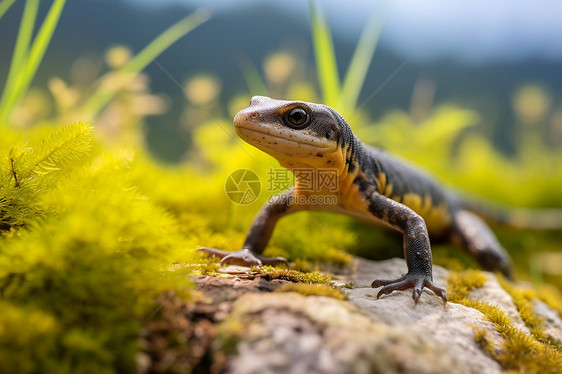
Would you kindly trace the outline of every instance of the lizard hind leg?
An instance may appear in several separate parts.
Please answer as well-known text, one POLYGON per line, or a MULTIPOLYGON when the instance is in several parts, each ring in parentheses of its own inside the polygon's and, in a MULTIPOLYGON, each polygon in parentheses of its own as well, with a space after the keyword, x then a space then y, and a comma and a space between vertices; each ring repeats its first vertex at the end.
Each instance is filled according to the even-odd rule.
POLYGON ((473 213, 465 210, 459 210, 454 215, 453 236, 467 252, 471 254, 485 270, 500 272, 509 279, 512 279, 512 270, 510 257, 498 240, 488 225, 479 217, 473 213))

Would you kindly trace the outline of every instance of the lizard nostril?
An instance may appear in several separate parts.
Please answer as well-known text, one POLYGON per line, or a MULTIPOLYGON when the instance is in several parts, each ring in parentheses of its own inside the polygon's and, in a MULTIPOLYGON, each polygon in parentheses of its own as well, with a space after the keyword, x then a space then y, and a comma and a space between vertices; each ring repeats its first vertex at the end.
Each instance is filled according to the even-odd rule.
POLYGON ((250 113, 250 117, 254 119, 259 117, 259 113, 255 111, 250 113))

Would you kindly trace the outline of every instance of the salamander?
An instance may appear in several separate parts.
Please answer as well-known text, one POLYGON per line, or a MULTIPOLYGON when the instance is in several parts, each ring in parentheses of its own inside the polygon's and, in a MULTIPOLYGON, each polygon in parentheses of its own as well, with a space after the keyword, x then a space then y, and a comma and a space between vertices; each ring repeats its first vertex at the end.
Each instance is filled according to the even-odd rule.
POLYGON ((333 109, 325 105, 300 101, 284 101, 261 96, 251 98, 250 106, 240 111, 234 118, 235 131, 242 139, 277 159, 281 166, 293 171, 303 169, 318 171, 331 169, 336 175, 336 185, 313 191, 305 187, 310 184, 295 173, 295 185, 271 199, 260 210, 250 227, 241 250, 231 252, 205 247, 198 248, 210 255, 221 258, 222 262, 249 266, 287 263, 286 259, 262 256, 277 222, 280 218, 302 210, 328 211, 346 214, 380 222, 402 233, 404 254, 408 273, 396 279, 377 279, 372 282, 372 288, 382 287, 378 293, 377 298, 397 290, 413 289, 413 299, 417 303, 424 287, 429 289, 447 303, 446 291, 434 283, 432 276, 432 255, 430 237, 443 238, 458 244, 475 258, 484 269, 500 272, 510 278, 512 273, 510 257, 482 218, 473 211, 468 203, 440 185, 429 175, 381 150, 364 144, 355 136, 346 120, 333 109), (308 199, 312 194, 332 197, 333 204, 319 204, 320 199, 308 199))

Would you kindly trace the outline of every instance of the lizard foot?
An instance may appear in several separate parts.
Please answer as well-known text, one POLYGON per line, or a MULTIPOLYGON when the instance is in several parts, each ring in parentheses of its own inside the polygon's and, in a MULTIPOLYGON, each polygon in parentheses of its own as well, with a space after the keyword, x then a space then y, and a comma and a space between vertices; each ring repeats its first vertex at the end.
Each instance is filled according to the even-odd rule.
POLYGON ((217 257, 221 259, 221 264, 231 264, 251 267, 254 266, 261 267, 264 265, 273 265, 284 264, 288 269, 288 261, 282 257, 265 257, 254 253, 248 249, 243 249, 232 252, 219 250, 214 248, 204 247, 200 247, 196 249, 205 253, 212 257, 217 257))
POLYGON ((446 305, 447 302, 447 298, 445 290, 435 285, 430 276, 419 274, 411 274, 409 273, 396 280, 374 280, 371 285, 372 288, 383 287, 377 294, 377 300, 380 296, 389 294, 396 290, 404 290, 409 288, 413 288, 413 298, 416 304, 420 298, 423 288, 426 287, 433 291, 438 296, 442 298, 444 304, 446 305))

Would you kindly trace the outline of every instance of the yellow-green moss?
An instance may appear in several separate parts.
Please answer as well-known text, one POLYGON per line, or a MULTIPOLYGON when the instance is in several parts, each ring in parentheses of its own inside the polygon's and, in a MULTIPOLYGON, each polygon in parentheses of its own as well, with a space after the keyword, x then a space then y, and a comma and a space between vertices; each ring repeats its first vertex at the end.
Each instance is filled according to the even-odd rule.
POLYGON ((106 150, 102 153, 92 138, 90 126, 77 124, 54 131, 42 141, 30 142, 0 150, 0 230, 10 230, 0 236, 0 290, 6 312, 0 314, 0 355, 4 370, 10 372, 105 373, 134 371, 136 355, 139 351, 140 322, 158 308, 157 299, 163 292, 186 289, 185 274, 168 270, 172 263, 193 261, 194 241, 179 233, 177 221, 156 203, 138 192, 131 182, 128 172, 133 161, 130 153, 106 150))
POLYGON ((341 285, 340 288, 344 288, 351 289, 355 287, 355 282, 351 281, 349 282, 347 282, 341 285))
POLYGON ((280 220, 271 241, 270 246, 266 251, 267 256, 281 256, 293 261, 297 259, 303 259, 310 262, 334 265, 342 268, 352 263, 352 257, 345 248, 354 248, 357 242, 357 237, 355 232, 344 226, 339 225, 337 218, 331 217, 318 216, 315 212, 301 212, 288 219, 280 220))
POLYGON ((531 300, 536 299, 537 297, 536 293, 530 289, 524 289, 513 284, 504 279, 502 276, 498 276, 498 280, 503 289, 509 293, 522 319, 535 337, 539 340, 544 341, 548 338, 545 332, 544 323, 544 319, 535 313, 531 300))
POLYGON ((218 276, 222 275, 218 271, 221 265, 219 259, 215 257, 202 257, 199 262, 191 266, 191 270, 193 275, 209 276, 218 276))
POLYGON ((450 302, 462 303, 463 300, 468 298, 470 291, 483 286, 486 280, 485 275, 481 271, 472 269, 461 272, 451 272, 448 280, 447 295, 450 302))
POLYGON ((495 349, 493 343, 489 340, 488 335, 486 330, 481 328, 475 327, 473 327, 475 341, 486 351, 493 357, 496 354, 495 349))
POLYGON ((485 282, 485 276, 478 271, 472 270, 460 273, 452 272, 449 279, 448 293, 450 300, 482 312, 490 322, 494 324, 496 329, 505 339, 501 344, 500 349, 496 351, 488 340, 485 333, 475 328, 475 340, 479 342, 487 352, 507 370, 513 370, 526 373, 562 373, 562 353, 548 343, 537 339, 534 335, 529 335, 514 327, 509 317, 498 307, 485 302, 467 299, 469 292, 485 282))
POLYGON ((288 269, 278 268, 270 266, 265 266, 261 268, 252 267, 252 271, 257 273, 266 275, 272 279, 280 279, 289 281, 297 283, 316 284, 322 284, 331 285, 331 276, 317 272, 306 273, 292 269, 288 269))
POLYGON ((313 271, 313 266, 308 262, 302 259, 297 259, 292 263, 291 264, 291 269, 294 270, 304 273, 308 273, 313 271))
POLYGON ((438 265, 443 267, 452 271, 460 272, 472 268, 479 269, 479 267, 476 263, 474 259, 467 254, 458 250, 458 248, 449 245, 437 244, 433 250, 433 261, 434 265, 438 265))
POLYGON ((282 292, 296 292, 301 294, 305 296, 325 296, 334 298, 340 300, 345 300, 346 296, 341 290, 328 285, 322 284, 314 284, 294 283, 290 283, 282 286, 275 291, 282 292))

